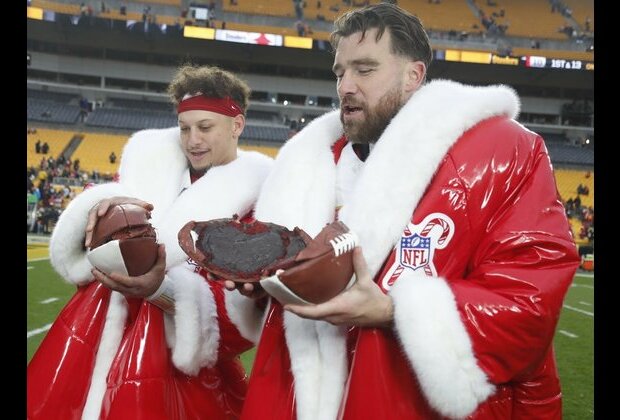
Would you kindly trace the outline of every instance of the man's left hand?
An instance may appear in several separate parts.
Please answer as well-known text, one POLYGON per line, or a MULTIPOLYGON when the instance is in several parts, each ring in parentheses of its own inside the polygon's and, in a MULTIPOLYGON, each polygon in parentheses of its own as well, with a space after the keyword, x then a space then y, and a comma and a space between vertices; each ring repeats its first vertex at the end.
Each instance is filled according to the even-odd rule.
POLYGON ((328 301, 317 305, 285 305, 284 309, 304 318, 326 321, 335 325, 344 325, 366 327, 390 327, 393 319, 393 303, 391 297, 383 293, 379 287, 372 279, 360 247, 356 247, 353 252, 353 264, 356 277, 356 282, 350 288, 328 301))
POLYGON ((96 279, 110 289, 121 293, 127 297, 147 298, 157 291, 164 279, 166 270, 166 255, 164 245, 160 244, 158 248, 158 259, 151 269, 146 273, 140 276, 129 276, 118 273, 112 273, 106 274, 96 268, 92 268, 91 272, 96 279))

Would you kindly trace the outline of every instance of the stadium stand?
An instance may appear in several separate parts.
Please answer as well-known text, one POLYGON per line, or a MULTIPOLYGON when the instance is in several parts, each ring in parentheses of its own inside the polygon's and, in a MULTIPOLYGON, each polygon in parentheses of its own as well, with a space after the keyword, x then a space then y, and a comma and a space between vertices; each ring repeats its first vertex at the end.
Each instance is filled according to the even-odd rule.
MULTIPOLYGON (((123 146, 132 132, 146 128, 163 128, 177 125, 176 115, 162 92, 168 68, 172 68, 175 57, 150 51, 138 53, 142 58, 133 58, 133 50, 123 51, 123 45, 116 45, 104 51, 115 58, 100 61, 104 66, 131 63, 123 69, 130 84, 124 86, 120 75, 98 74, 97 63, 65 70, 70 74, 37 80, 36 89, 27 89, 28 121, 37 127, 37 133, 28 135, 28 166, 39 167, 42 155, 34 152, 34 144, 38 138, 50 144, 50 156, 56 158, 66 149, 65 157, 80 161, 81 171, 70 179, 54 176, 56 190, 61 184, 77 191, 97 173, 108 181, 118 168, 123 146), (92 110, 82 122, 77 103, 84 95, 89 97, 92 110), (77 83, 76 71, 96 75, 91 87, 77 83), (145 57, 152 68, 136 68, 131 75, 127 68, 145 57), (112 165, 108 157, 113 150, 118 159, 112 165), (161 78, 144 79, 154 74, 163 74, 161 78), (74 83, 56 83, 66 77, 74 83), (61 125, 65 130, 49 129, 61 125), (60 133, 57 141, 52 133, 60 133)), ((250 67, 239 66, 250 75, 254 69, 260 67, 262 71, 252 86, 258 95, 251 101, 244 132, 240 139, 240 147, 245 150, 256 150, 274 157, 282 144, 304 124, 334 106, 334 95, 320 85, 326 80, 313 80, 304 73, 305 63, 296 63, 298 74, 283 74, 266 63, 255 63, 253 59, 250 67), (308 102, 309 97, 322 99, 317 106, 308 102), (308 92, 300 92, 298 85, 304 85, 308 92), (290 99, 288 107, 284 105, 284 99, 290 99), (276 83, 269 80, 280 77, 276 83)), ((530 87, 521 113, 529 118, 521 123, 534 123, 532 129, 542 133, 548 123, 552 133, 543 134, 554 166, 559 190, 564 200, 576 196, 576 189, 586 172, 593 169, 593 149, 574 144, 574 133, 567 137, 560 104, 583 97, 574 95, 571 89, 560 89, 538 101, 535 96, 544 91, 531 76, 516 80, 530 87), (539 121, 541 114, 550 116, 549 121, 539 121)), ((487 6, 483 0, 476 3, 491 15, 504 8, 504 20, 509 23, 505 36, 498 38, 510 44, 514 55, 532 55, 569 60, 593 60, 593 54, 575 48, 566 34, 557 33, 558 26, 570 23, 572 19, 550 11, 549 3, 541 0, 496 0, 497 6, 487 6), (519 32, 518 22, 527 15, 525 27, 536 29, 544 48, 528 48, 532 33, 519 32)), ((490 37, 482 44, 460 42, 459 36, 451 36, 451 32, 468 32, 473 34, 483 30, 479 18, 468 0, 443 0, 438 4, 424 0, 402 0, 398 3, 418 15, 430 30, 434 49, 444 45, 465 50, 494 49, 496 44, 490 37)), ((238 0, 238 6, 233 6, 226 0, 218 2, 217 16, 226 16, 228 29, 296 35, 293 1, 287 0, 260 1, 238 0), (277 7, 276 15, 266 14, 269 7, 277 7)), ((104 14, 95 8, 93 15, 121 21, 141 20, 145 4, 152 5, 153 20, 158 23, 195 22, 190 16, 180 17, 187 4, 176 0, 130 1, 126 3, 115 0, 105 1, 108 8, 104 14), (119 4, 127 4, 126 14, 120 15, 119 4)), ((323 1, 319 10, 314 0, 308 0, 303 14, 312 27, 311 38, 327 40, 329 34, 327 22, 312 20, 320 13, 328 22, 350 7, 339 1, 323 1), (338 10, 329 10, 334 5, 339 5, 338 10)), ((32 0, 31 5, 79 16, 79 3, 75 0, 32 0)), ((584 9, 565 1, 573 10, 573 19, 580 23, 593 15, 593 2, 586 0, 584 9)), ((589 189, 589 196, 581 195, 582 206, 593 206, 593 177, 582 181, 589 189)), ((573 223, 576 236, 583 233, 584 223, 577 218, 573 223)), ((70 47, 57 57, 51 56, 51 63, 63 63, 63 56, 71 54, 70 47)), ((582 127, 566 127, 582 133, 593 129, 590 123, 582 127)), ((206 57, 206 62, 218 64, 218 57, 206 57)), ((43 65, 33 79, 49 70, 43 65)), ((51 55, 45 44, 40 52, 51 55)), ((99 54, 95 48, 87 59, 99 54)))
POLYGON ((279 150, 279 148, 277 147, 271 146, 263 146, 251 144, 241 144, 240 143, 239 148, 243 150, 253 151, 257 151, 264 154, 275 158, 279 150))
POLYGON ((177 7, 181 7, 182 3, 183 3, 182 0, 128 0, 129 2, 136 3, 141 5, 148 4, 153 4, 168 5, 177 7))
POLYGON ((95 170, 103 175, 108 174, 112 175, 117 172, 121 155, 122 155, 122 150, 128 139, 129 135, 114 135, 102 133, 83 133, 84 136, 81 142, 71 157, 73 160, 79 159, 81 169, 90 172, 95 170), (109 156, 112 151, 118 158, 114 164, 109 161, 109 156))
POLYGON ((28 120, 55 123, 66 123, 71 124, 77 122, 80 115, 80 106, 63 104, 57 102, 44 100, 33 99, 27 98, 27 116, 28 120))
POLYGON ((571 15, 574 20, 579 24, 581 29, 586 32, 594 32, 594 25, 595 17, 593 12, 594 10, 594 0, 563 0, 563 2, 571 11, 571 15), (589 20, 589 29, 586 28, 586 21, 589 20))
POLYGON ((479 25, 479 21, 471 8, 466 1, 458 0, 443 0, 438 3, 430 2, 427 0, 400 0, 399 5, 419 17, 427 29, 435 31, 462 31, 469 32, 479 25))
POLYGON ((65 149, 73 137, 74 133, 70 131, 44 128, 37 128, 36 133, 27 133, 27 167, 31 166, 38 167, 42 158, 52 157, 57 158, 65 149), (42 143, 47 142, 49 146, 49 150, 47 154, 39 153, 37 154, 35 150, 35 144, 39 139, 42 143))
POLYGON ((561 169, 557 167, 554 171, 558 192, 565 206, 567 214, 576 243, 580 246, 591 243, 593 239, 594 223, 594 174, 589 170, 561 169), (579 193, 579 188, 583 188, 588 194, 579 193))
POLYGON ((138 110, 143 110, 165 112, 172 113, 172 105, 168 102, 159 102, 144 100, 129 99, 125 98, 112 97, 108 97, 107 102, 107 106, 116 108, 138 110))
POLYGON ((77 101, 78 97, 76 95, 68 93, 53 92, 45 90, 27 89, 27 98, 30 99, 49 101, 53 101, 57 103, 68 104, 72 101, 77 101))
POLYGON ((177 125, 177 118, 172 112, 146 111, 135 110, 115 108, 98 108, 91 113, 86 123, 87 126, 117 129, 138 130, 148 128, 165 128, 177 125))
MULTIPOLYGON (((449 48, 451 42, 463 42, 461 49, 475 51, 484 50, 520 54, 527 53, 531 42, 542 43, 537 55, 543 54, 551 58, 593 60, 592 45, 593 31, 581 31, 586 25, 585 20, 592 28, 593 2, 589 0, 575 7, 577 19, 558 13, 551 13, 548 3, 538 0, 504 0, 500 2, 490 1, 479 5, 471 0, 445 0, 438 2, 423 0, 402 0, 399 4, 420 17, 428 29, 434 47, 449 48), (491 27, 484 25, 480 13, 493 19, 494 23, 491 27), (577 39, 572 40, 567 28, 579 28, 577 39), (468 39, 472 40, 472 44, 467 43, 468 39)), ((111 0, 105 12, 94 10, 92 16, 126 21, 136 32, 145 32, 143 20, 156 25, 150 26, 149 33, 182 31, 183 25, 205 26, 250 32, 269 33, 290 36, 298 35, 296 26, 300 21, 310 33, 303 35, 319 41, 328 41, 331 27, 328 23, 342 13, 367 3, 375 3, 379 1, 323 2, 319 10, 316 1, 303 1, 303 18, 298 22, 293 2, 286 0, 238 0, 235 5, 228 1, 216 2, 215 18, 203 21, 187 15, 187 10, 176 0, 155 0, 148 5, 150 11, 145 15, 144 3, 134 1, 126 4, 116 0, 111 0), (127 8, 124 14, 119 11, 119 4, 127 8), (169 29, 159 29, 162 24, 168 25, 169 29)), ((79 7, 76 0, 32 0, 32 5, 47 10, 79 16, 79 7)), ((190 3, 190 7, 207 6, 206 4, 190 3)))
POLYGON ((558 32, 559 27, 564 27, 569 22, 559 13, 551 13, 549 3, 544 1, 536 0, 499 0, 492 2, 496 6, 489 6, 489 2, 481 2, 477 5, 487 18, 493 17, 497 26, 506 25, 505 33, 510 36, 516 36, 539 39, 566 39, 568 35, 558 32), (501 14, 502 8, 504 12, 502 17, 501 14))
POLYGON ((564 169, 556 168, 555 167, 554 172, 559 193, 563 200, 565 201, 578 195, 577 190, 578 186, 582 185, 587 187, 589 191, 588 195, 580 194, 581 201, 581 205, 587 207, 594 206, 594 174, 589 170, 564 169))
POLYGON ((548 142, 547 146, 552 162, 561 165, 571 165, 594 166, 594 151, 593 149, 573 145, 559 144, 548 142))
POLYGON ((247 124, 245 129, 240 138, 242 140, 249 140, 273 142, 281 144, 288 139, 289 128, 285 127, 261 126, 251 125, 247 124))

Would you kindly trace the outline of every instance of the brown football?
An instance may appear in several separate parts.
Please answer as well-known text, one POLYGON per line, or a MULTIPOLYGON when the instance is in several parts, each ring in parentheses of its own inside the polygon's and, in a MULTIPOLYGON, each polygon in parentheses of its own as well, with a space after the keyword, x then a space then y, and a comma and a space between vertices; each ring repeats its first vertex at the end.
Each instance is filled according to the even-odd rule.
POLYGON ((105 215, 99 218, 93 231, 89 255, 89 259, 96 267, 105 272, 117 269, 121 271, 125 269, 130 276, 138 276, 148 272, 157 260, 158 247, 155 230, 149 221, 150 217, 150 212, 140 206, 132 204, 119 204, 109 208, 105 215), (102 246, 115 249, 103 256, 99 256, 102 246), (112 261, 112 259, 122 259, 122 261, 112 261), (100 249, 99 254, 95 250, 100 249))
MULTIPOLYGON (((350 285, 354 273, 352 257, 352 251, 359 241, 355 235, 347 227, 344 223, 337 221, 328 225, 309 243, 307 247, 298 253, 295 259, 295 264, 277 275, 277 279, 292 292, 303 301, 317 304, 329 300, 337 295, 350 285)), ((274 296, 277 289, 272 291, 268 290, 269 286, 266 281, 260 284, 274 296)))
POLYGON ((199 265, 203 267, 216 278, 233 280, 237 282, 259 282, 267 292, 283 303, 319 303, 329 300, 344 290, 351 282, 353 275, 352 251, 358 241, 356 237, 341 221, 329 224, 313 239, 298 227, 292 230, 278 224, 255 221, 245 223, 234 217, 200 222, 190 221, 179 232, 179 243, 182 249, 199 265))

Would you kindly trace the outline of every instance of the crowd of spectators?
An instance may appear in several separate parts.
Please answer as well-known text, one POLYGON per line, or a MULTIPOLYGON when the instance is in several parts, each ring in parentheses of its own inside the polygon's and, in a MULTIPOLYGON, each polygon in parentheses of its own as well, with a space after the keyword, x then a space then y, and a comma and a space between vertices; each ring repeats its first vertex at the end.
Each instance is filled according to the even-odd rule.
POLYGON ((581 227, 578 234, 578 240, 585 240, 591 244, 594 240, 594 208, 591 206, 586 206, 582 205, 581 196, 588 196, 590 192, 588 186, 580 183, 576 190, 577 194, 575 198, 571 197, 564 203, 566 214, 569 219, 575 219, 581 221, 581 227))
POLYGON ((42 157, 38 167, 30 166, 27 170, 27 195, 28 209, 36 212, 33 219, 27 225, 28 232, 43 234, 50 233, 61 212, 76 194, 70 185, 82 186, 90 182, 113 181, 113 176, 109 174, 102 175, 96 170, 89 172, 81 170, 79 159, 66 159, 61 155, 57 160, 52 157, 42 157), (59 179, 65 180, 61 184, 54 181, 59 179))

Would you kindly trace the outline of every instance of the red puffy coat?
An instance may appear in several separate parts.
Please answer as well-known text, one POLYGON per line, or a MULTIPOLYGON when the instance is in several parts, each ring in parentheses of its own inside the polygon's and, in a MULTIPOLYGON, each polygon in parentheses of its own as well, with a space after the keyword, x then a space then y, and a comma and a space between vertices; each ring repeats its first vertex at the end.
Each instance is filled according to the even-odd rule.
POLYGON ((98 185, 84 191, 74 199, 60 217, 50 241, 51 263, 64 279, 77 285, 78 291, 62 311, 39 347, 28 367, 27 415, 29 419, 159 419, 163 420, 212 419, 231 419, 239 416, 247 384, 245 373, 238 359, 239 354, 253 346, 260 332, 262 312, 251 300, 224 290, 221 285, 207 282, 201 272, 186 262, 187 257, 178 245, 177 233, 189 220, 206 220, 248 214, 271 167, 271 159, 255 152, 240 152, 236 160, 226 165, 212 168, 201 178, 191 183, 186 159, 180 147, 179 128, 162 130, 145 130, 134 135, 124 149, 120 167, 120 182, 98 185), (114 196, 137 197, 153 204, 152 223, 156 228, 158 241, 166 245, 166 266, 175 302, 175 314, 170 315, 148 302, 140 299, 129 299, 93 281, 83 245, 88 211, 102 199, 114 196))
POLYGON ((502 419, 561 419, 561 392, 551 345, 564 297, 580 260, 558 195, 551 165, 542 138, 513 120, 518 110, 518 98, 506 87, 474 88, 447 81, 434 81, 419 90, 393 119, 361 167, 355 163, 355 154, 343 139, 333 144, 342 132, 337 111, 317 119, 284 146, 257 202, 255 215, 258 219, 303 228, 313 236, 334 217, 334 206, 343 204, 337 215, 359 236, 364 256, 377 284, 393 298, 395 312, 393 329, 347 328, 299 318, 272 303, 258 348, 242 419, 439 419, 443 418, 502 419), (349 192, 340 196, 341 184, 355 166, 357 173, 349 192), (287 184, 280 180, 287 173, 287 184))

